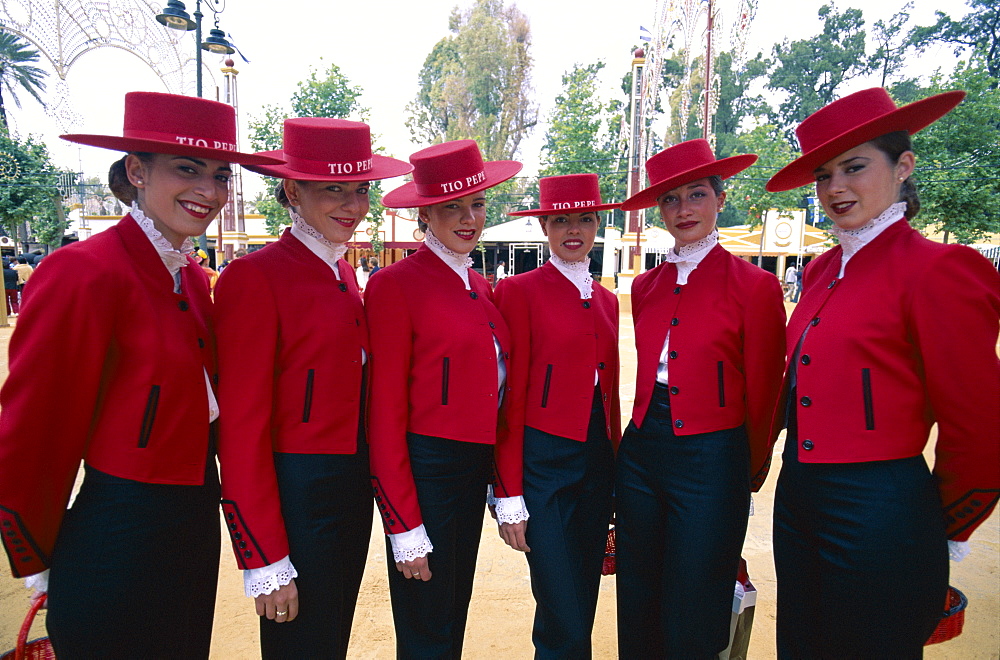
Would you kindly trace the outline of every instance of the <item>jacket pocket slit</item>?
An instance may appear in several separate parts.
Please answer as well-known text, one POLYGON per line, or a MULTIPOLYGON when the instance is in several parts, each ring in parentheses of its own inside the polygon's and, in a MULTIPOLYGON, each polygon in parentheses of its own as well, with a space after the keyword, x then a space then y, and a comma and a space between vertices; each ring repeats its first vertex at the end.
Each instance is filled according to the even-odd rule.
POLYGON ((138 442, 138 448, 144 448, 147 446, 155 419, 158 405, 158 401, 160 390, 160 385, 153 385, 148 396, 139 437, 138 442))
POLYGON ((314 369, 309 369, 307 375, 304 399, 304 404, 302 420, 303 423, 308 423, 311 415, 311 405, 313 396, 314 378, 314 369))
POLYGON ((542 409, 547 407, 547 402, 550 386, 552 370, 554 369, 552 364, 547 365, 545 378, 542 397, 541 404, 542 409))

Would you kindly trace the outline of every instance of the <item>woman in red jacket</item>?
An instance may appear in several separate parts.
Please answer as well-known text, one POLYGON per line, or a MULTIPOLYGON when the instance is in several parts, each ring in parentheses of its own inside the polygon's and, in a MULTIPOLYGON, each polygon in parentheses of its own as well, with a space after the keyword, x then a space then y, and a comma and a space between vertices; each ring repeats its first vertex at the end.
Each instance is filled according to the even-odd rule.
POLYGON ((388 535, 389 581, 399 657, 460 657, 484 515, 486 488, 494 462, 497 470, 495 490, 500 497, 521 500, 512 475, 521 456, 496 445, 499 400, 505 389, 506 361, 510 359, 510 338, 486 280, 472 269, 469 254, 475 247, 486 221, 486 190, 517 174, 522 164, 512 161, 484 162, 474 140, 461 140, 433 146, 412 154, 413 180, 383 197, 386 207, 417 207, 425 242, 416 253, 371 275, 365 295, 372 347, 372 387, 370 425, 372 477, 376 502, 388 535))
POLYGON ((614 295, 591 278, 589 254, 598 232, 600 211, 617 208, 619 204, 602 204, 597 174, 574 174, 540 179, 540 208, 510 213, 516 216, 538 216, 552 255, 543 267, 502 280, 496 290, 497 306, 507 322, 512 337, 509 402, 505 409, 504 441, 523 448, 523 497, 531 521, 509 521, 501 508, 496 512, 502 538, 513 548, 527 552, 536 607, 533 640, 538 657, 582 658, 591 656, 591 639, 612 502, 614 449, 621 437, 618 386, 618 301, 614 295))
POLYGON ((10 347, 10 375, 0 395, 0 527, 13 572, 48 590, 48 628, 55 652, 61 657, 208 657, 212 627, 219 556, 218 483, 212 434, 219 409, 213 392, 216 363, 207 278, 189 256, 194 248, 189 237, 202 234, 227 201, 232 163, 269 163, 277 160, 235 152, 236 124, 233 107, 212 101, 160 93, 134 92, 125 96, 124 136, 66 135, 70 141, 129 153, 111 167, 111 186, 135 203, 119 224, 91 238, 57 250, 38 268, 27 286, 32 295, 22 310, 10 347), (85 469, 82 486, 70 510, 65 510, 82 459, 85 469))
POLYGON ((371 535, 372 503, 367 445, 363 430, 366 364, 370 350, 365 316, 354 272, 343 256, 358 224, 369 212, 369 181, 403 175, 413 169, 408 163, 372 153, 370 130, 365 123, 329 118, 297 118, 284 121, 283 149, 262 154, 285 160, 286 165, 249 167, 255 172, 283 179, 275 191, 278 201, 288 209, 291 225, 277 242, 231 263, 220 278, 215 294, 220 373, 219 398, 225 414, 220 426, 219 456, 222 473, 223 510, 248 597, 255 597, 263 657, 345 657, 371 535))
POLYGON ((616 486, 616 518, 619 651, 622 658, 713 657, 728 645, 733 594, 750 504, 750 491, 759 487, 767 471, 771 442, 770 419, 781 381, 785 319, 780 283, 775 276, 725 251, 719 243, 715 220, 725 201, 722 181, 755 163, 756 155, 742 155, 716 160, 706 140, 692 140, 669 148, 652 157, 646 164, 651 185, 622 204, 624 211, 655 206, 676 244, 664 263, 634 279, 631 294, 637 356, 637 380, 632 420, 619 447, 616 486))
POLYGON ((912 178, 915 160, 908 136, 937 120, 962 101, 964 92, 947 92, 898 108, 883 88, 872 88, 839 99, 808 117, 796 130, 804 154, 776 174, 766 185, 770 191, 786 190, 813 182, 840 244, 809 264, 804 275, 804 293, 788 325, 787 396, 775 411, 778 426, 787 421, 788 430, 775 500, 774 551, 778 582, 777 644, 779 657, 918 657, 941 615, 948 585, 948 538, 957 559, 962 555, 964 543, 995 506, 1000 490, 1000 367, 995 350, 1000 316, 1000 275, 986 259, 968 247, 930 242, 907 224, 920 208, 912 178), (933 475, 922 456, 933 423, 938 426, 933 475))

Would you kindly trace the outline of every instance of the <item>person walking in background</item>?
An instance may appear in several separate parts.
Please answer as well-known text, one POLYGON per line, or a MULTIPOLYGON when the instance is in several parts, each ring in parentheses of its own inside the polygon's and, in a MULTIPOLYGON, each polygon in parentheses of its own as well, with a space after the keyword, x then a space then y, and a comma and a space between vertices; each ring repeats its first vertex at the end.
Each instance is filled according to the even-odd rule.
POLYGON ((234 145, 237 139, 235 110, 227 104, 186 96, 134 91, 125 97, 124 136, 66 134, 68 141, 127 152, 111 169, 112 187, 127 187, 135 205, 117 225, 87 240, 58 249, 40 265, 24 288, 28 294, 10 344, 10 374, 0 394, 0 521, 2 538, 15 576, 30 577, 31 586, 48 593, 47 629, 58 658, 132 658, 138 653, 162 657, 205 658, 209 655, 220 551, 219 494, 213 435, 219 411, 215 393, 216 360, 207 277, 188 256, 195 250, 189 237, 201 235, 227 202, 232 163, 248 164, 278 161, 221 148, 194 145, 234 145), (84 479, 71 508, 66 509, 82 459, 84 479))
POLYGON ((990 514, 1000 496, 1000 368, 996 350, 1000 312, 1000 276, 990 262, 967 246, 932 243, 908 224, 921 207, 912 177, 916 160, 909 136, 940 118, 961 102, 965 92, 949 91, 898 108, 884 88, 872 88, 838 99, 807 117, 796 130, 803 155, 776 173, 765 186, 774 193, 812 183, 840 244, 807 264, 803 295, 788 324, 785 394, 775 409, 775 427, 788 426, 775 498, 773 539, 777 586, 777 657, 922 657, 924 644, 941 618, 948 589, 948 557, 964 557, 970 535, 990 514), (932 474, 922 455, 933 424, 938 428, 932 474))
POLYGON ((203 249, 198 249, 191 255, 205 273, 208 278, 210 291, 214 290, 215 285, 218 279, 219 273, 210 266, 207 253, 203 249))
POLYGON ((7 315, 17 315, 20 308, 18 297, 18 274, 8 260, 3 260, 3 276, 5 288, 6 306, 7 315))
POLYGON ((503 279, 507 277, 506 265, 505 261, 501 261, 497 266, 495 276, 496 283, 503 279))
POLYGON ((358 284, 359 290, 363 291, 367 284, 369 273, 368 259, 362 256, 359 260, 359 264, 356 269, 355 273, 358 284))
POLYGON ((379 259, 378 257, 373 255, 373 256, 368 257, 369 271, 368 276, 369 280, 376 272, 380 270, 379 259))
POLYGON ((622 658, 710 658, 728 646, 733 595, 750 507, 750 491, 759 489, 768 471, 772 441, 771 414, 779 392, 785 344, 781 285, 774 275, 727 252, 718 242, 717 217, 727 199, 721 182, 755 163, 756 155, 737 155, 717 161, 707 140, 682 142, 653 156, 646 164, 651 185, 622 203, 623 211, 655 206, 675 245, 663 264, 637 277, 631 288, 637 359, 637 378, 632 419, 619 446, 616 485, 616 520, 619 653, 622 658))
POLYGON ((369 125, 333 118, 299 118, 284 120, 282 150, 260 154, 289 161, 287 165, 247 166, 254 172, 281 179, 274 195, 288 211, 292 224, 275 243, 233 262, 220 277, 215 297, 219 341, 220 403, 226 415, 220 426, 219 455, 222 474, 223 507, 237 561, 244 572, 245 593, 254 599, 260 627, 261 654, 265 658, 345 658, 371 536, 372 502, 368 449, 364 429, 367 364, 370 354, 365 314, 353 269, 343 257, 356 227, 368 213, 370 181, 404 175, 412 169, 408 163, 372 153, 369 125))
POLYGON ((495 511, 502 539, 514 549, 526 552, 536 606, 532 638, 538 658, 590 658, 591 640, 612 506, 614 475, 614 449, 621 437, 620 421, 617 298, 591 278, 589 254, 601 225, 599 212, 621 206, 602 203, 596 173, 540 178, 540 207, 509 214, 516 216, 538 216, 552 255, 543 267, 501 280, 495 291, 497 306, 509 326, 512 338, 509 399, 505 411, 501 442, 523 448, 523 495, 530 521, 510 520, 500 508, 495 511))
POLYGON ((384 206, 418 208, 418 224, 425 234, 424 244, 412 255, 385 268, 386 273, 370 278, 365 297, 373 351, 370 429, 372 480, 376 501, 386 531, 389 580, 398 658, 460 658, 483 524, 487 486, 495 463, 494 493, 502 499, 497 506, 512 523, 526 519, 523 501, 511 475, 520 469, 520 451, 497 444, 498 404, 505 391, 511 339, 505 322, 494 305, 491 286, 471 266, 470 252, 475 248, 486 222, 486 190, 516 175, 522 164, 512 161, 483 162, 479 148, 471 139, 438 144, 410 155, 414 179, 384 196, 384 206))
POLYGON ((794 264, 790 264, 786 269, 783 280, 784 288, 784 300, 791 300, 794 294, 796 283, 796 268, 794 264))

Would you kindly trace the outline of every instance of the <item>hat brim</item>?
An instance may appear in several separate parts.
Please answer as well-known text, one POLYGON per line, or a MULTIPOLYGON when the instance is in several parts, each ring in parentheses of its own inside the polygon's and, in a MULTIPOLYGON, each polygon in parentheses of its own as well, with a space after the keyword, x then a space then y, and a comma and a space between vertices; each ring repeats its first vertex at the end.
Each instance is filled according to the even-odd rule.
POLYGON ((935 122, 959 104, 966 95, 965 91, 951 91, 926 98, 903 106, 894 111, 866 122, 821 144, 785 166, 769 179, 764 188, 769 192, 779 192, 789 190, 815 182, 815 169, 839 155, 884 134, 905 130, 911 135, 935 122))
POLYGON ((755 154, 744 154, 721 159, 681 172, 650 186, 627 199, 621 205, 622 211, 628 211, 653 207, 657 205, 657 199, 662 193, 699 179, 715 175, 726 179, 746 169, 755 163, 759 157, 755 154))
POLYGON ((561 214, 578 213, 595 212, 620 208, 622 203, 613 203, 582 207, 566 208, 557 209, 553 208, 541 208, 510 212, 506 215, 519 217, 528 216, 536 216, 536 217, 561 214))
POLYGON ((448 194, 436 196, 425 196, 417 193, 415 182, 408 182, 388 193, 382 199, 382 204, 389 208, 407 208, 428 206, 460 198, 495 186, 511 178, 519 172, 523 167, 522 163, 515 161, 504 160, 484 162, 485 180, 478 185, 448 194))
MULTIPOLYGON (((374 154, 372 158, 372 169, 366 172, 346 175, 316 174, 303 172, 290 168, 287 164, 275 165, 248 165, 245 169, 267 176, 284 179, 307 181, 330 181, 347 182, 380 180, 405 175, 413 170, 413 166, 408 162, 385 156, 374 154)), ((284 150, 276 150, 257 153, 262 156, 270 156, 284 162, 284 150)))
POLYGON ((113 136, 86 134, 67 134, 59 136, 63 139, 72 142, 122 152, 140 152, 187 156, 214 159, 242 165, 274 165, 284 163, 281 159, 268 156, 186 145, 169 142, 113 136))

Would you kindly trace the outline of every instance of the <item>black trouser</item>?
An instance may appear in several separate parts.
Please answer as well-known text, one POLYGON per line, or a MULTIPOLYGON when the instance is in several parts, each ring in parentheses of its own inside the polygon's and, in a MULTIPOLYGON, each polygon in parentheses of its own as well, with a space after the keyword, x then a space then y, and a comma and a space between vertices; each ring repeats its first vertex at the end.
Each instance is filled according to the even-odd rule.
POLYGON ((77 658, 208 658, 210 648, 220 556, 219 484, 214 456, 208 461, 204 486, 151 484, 119 478, 86 466, 82 487, 72 507, 66 513, 52 557, 49 590, 47 626, 55 653, 61 660, 77 658))
POLYGON ((749 514, 749 450, 744 427, 684 436, 674 436, 667 388, 657 384, 641 430, 629 423, 617 455, 616 504, 618 639, 620 658, 631 660, 672 657, 681 658, 713 658, 728 645, 734 590, 749 514))
POLYGON ((795 416, 791 416, 775 498, 773 538, 777 585, 777 645, 779 658, 922 658, 923 646, 943 613, 948 581, 948 552, 940 500, 934 480, 922 456, 894 460, 832 464, 807 464, 798 462, 795 416))
POLYGON ((390 541, 386 540, 390 592, 399 658, 457 658, 461 657, 485 508, 486 488, 490 478, 494 446, 407 433, 409 454, 424 526, 434 548, 428 557, 432 578, 427 581, 407 579, 395 568, 390 541))
POLYGON ((366 562, 371 535, 373 505, 367 443, 359 437, 357 454, 302 454, 274 453, 274 461, 291 561, 299 575, 295 581, 299 597, 299 614, 293 621, 278 623, 265 617, 259 619, 262 658, 346 658, 355 609, 366 562))
POLYGON ((612 505, 614 473, 614 454, 605 426, 605 416, 600 391, 596 390, 591 412, 587 440, 582 442, 549 434, 530 427, 524 429, 524 499, 530 516, 525 538, 531 551, 526 554, 530 569, 532 590, 536 603, 532 638, 537 658, 591 658, 591 637, 596 611, 602 566, 612 505))

